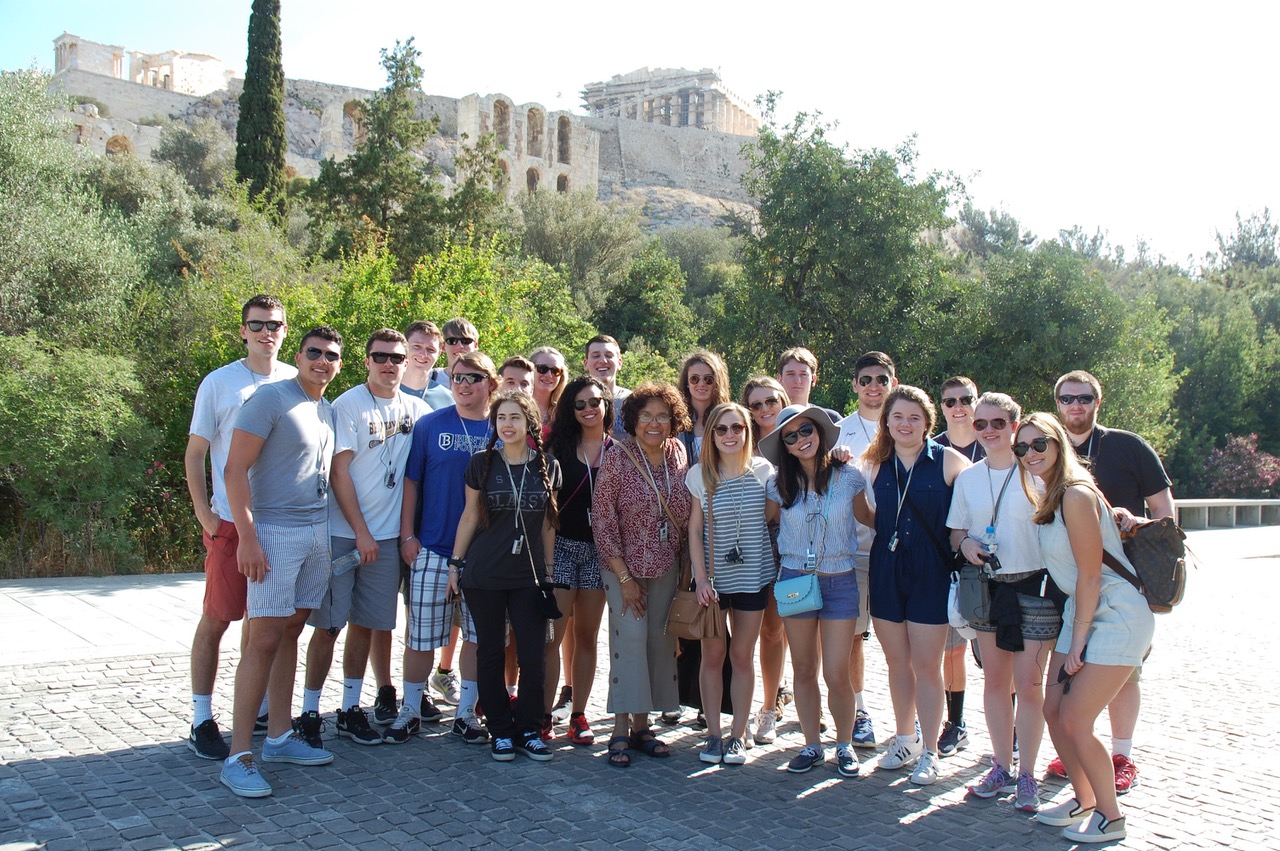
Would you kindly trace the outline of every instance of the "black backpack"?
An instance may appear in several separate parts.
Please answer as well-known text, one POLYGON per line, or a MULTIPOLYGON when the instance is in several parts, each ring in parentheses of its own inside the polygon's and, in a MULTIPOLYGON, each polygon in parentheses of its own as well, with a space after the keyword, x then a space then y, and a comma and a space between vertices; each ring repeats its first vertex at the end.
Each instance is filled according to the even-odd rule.
POLYGON ((1185 534, 1172 518, 1164 517, 1156 520, 1140 521, 1130 533, 1122 532, 1124 550, 1137 575, 1104 549, 1102 560, 1118 574, 1127 580, 1145 597, 1153 613, 1169 613, 1183 598, 1186 579, 1186 561, 1185 534))

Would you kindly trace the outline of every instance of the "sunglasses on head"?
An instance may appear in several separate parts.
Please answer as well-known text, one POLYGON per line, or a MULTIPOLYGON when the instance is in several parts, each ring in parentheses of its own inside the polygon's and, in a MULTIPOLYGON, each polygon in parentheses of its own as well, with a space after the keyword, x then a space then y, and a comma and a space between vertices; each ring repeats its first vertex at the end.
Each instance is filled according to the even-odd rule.
POLYGON ((1004 418, 995 418, 990 420, 984 419, 974 419, 973 426, 976 431, 984 431, 989 428, 999 431, 1005 430, 1009 422, 1004 418))
POLYGON ((711 385, 715 383, 715 376, 712 374, 700 375, 692 373, 688 375, 688 383, 695 386, 700 384, 711 385))
POLYGON ((887 387, 890 383, 891 379, 888 375, 880 374, 875 375, 863 375, 858 378, 858 384, 862 387, 868 387, 873 381, 883 387, 887 387))
POLYGON ((470 384, 473 385, 488 380, 488 376, 478 373, 457 373, 452 376, 452 381, 459 384, 466 385, 470 384))
POLYGON ((953 408, 958 404, 966 406, 971 406, 973 403, 973 395, 962 395, 964 396, 945 398, 942 401, 944 406, 948 408, 953 408))
POLYGON ((776 408, 781 406, 781 399, 775 395, 766 399, 750 403, 748 407, 754 412, 758 412, 765 408, 776 408))
POLYGON ((734 423, 730 424, 719 424, 714 427, 715 434, 722 437, 726 436, 731 432, 735 435, 741 435, 745 430, 745 425, 741 423, 734 423))
POLYGON ((554 365, 542 364, 536 364, 535 366, 536 372, 543 375, 552 374, 559 376, 563 372, 562 368, 554 365))
POLYGON ((283 321, 271 320, 248 320, 244 323, 251 332, 260 332, 265 328, 268 332, 275 332, 286 325, 283 321))
POLYGON ((1057 397, 1058 402, 1063 405, 1069 405, 1077 403, 1084 405, 1092 404, 1096 398, 1095 394, 1087 393, 1082 394, 1062 394, 1057 397))
POLYGON ((781 436, 781 440, 785 445, 790 446, 795 445, 800 439, 809 437, 814 433, 816 426, 812 423, 805 423, 794 431, 781 436))
POLYGON ((392 364, 399 365, 405 362, 407 356, 403 353, 371 352, 369 356, 376 364, 385 364, 389 360, 392 364))
POLYGON ((1021 458, 1027 455, 1029 451, 1033 450, 1038 453, 1045 453, 1050 439, 1045 437, 1036 438, 1029 442, 1018 442, 1013 447, 1013 451, 1016 456, 1021 458))
POLYGON ((445 343, 452 346, 465 346, 470 345, 476 341, 472 338, 468 337, 445 337, 445 343))
POLYGON ((304 351, 306 358, 311 361, 315 361, 319 359, 323 356, 325 360, 331 363, 338 361, 342 355, 339 352, 323 350, 313 346, 307 347, 304 351))
POLYGON ((602 397, 597 396, 586 399, 580 399, 574 400, 573 405, 574 409, 578 411, 584 411, 588 406, 594 409, 600 408, 604 401, 602 397))

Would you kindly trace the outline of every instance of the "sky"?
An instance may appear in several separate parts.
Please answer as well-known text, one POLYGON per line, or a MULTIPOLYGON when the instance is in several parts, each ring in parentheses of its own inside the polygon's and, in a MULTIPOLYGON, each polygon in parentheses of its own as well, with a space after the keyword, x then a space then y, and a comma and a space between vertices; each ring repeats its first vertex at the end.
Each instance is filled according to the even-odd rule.
MULTIPOLYGON (((427 93, 459 97, 476 91, 583 113, 579 92, 585 84, 641 68, 715 68, 729 89, 749 102, 767 91, 781 91, 780 121, 808 111, 839 125, 831 137, 855 149, 892 148, 915 136, 919 170, 952 172, 961 178, 975 207, 1009 213, 1041 239, 1078 225, 1132 252, 1141 240, 1152 255, 1185 264, 1216 248, 1215 232, 1233 233, 1236 217, 1280 208, 1280 170, 1276 156, 1276 71, 1273 39, 1280 30, 1280 3, 1168 3, 1079 0, 1073 4, 1016 2, 814 3, 739 5, 653 0, 640 4, 492 0, 481 5, 378 0, 366 3, 282 0, 283 58, 285 76, 376 89, 385 83, 378 50, 412 36, 421 52, 427 93)), ((239 75, 243 72, 250 0, 206 0, 200 3, 110 4, 95 0, 0 0, 0 69, 53 66, 52 40, 64 32, 146 53, 172 49, 216 55, 239 75)))

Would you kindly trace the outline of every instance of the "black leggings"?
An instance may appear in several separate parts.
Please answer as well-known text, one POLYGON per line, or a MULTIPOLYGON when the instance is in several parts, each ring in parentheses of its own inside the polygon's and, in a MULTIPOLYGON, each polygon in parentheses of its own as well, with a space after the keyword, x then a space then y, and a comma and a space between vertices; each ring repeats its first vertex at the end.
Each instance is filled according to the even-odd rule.
POLYGON ((548 622, 539 613, 537 587, 509 590, 464 588, 463 592, 475 627, 477 640, 477 675, 478 697, 485 713, 488 730, 494 737, 516 738, 518 734, 540 733, 545 711, 544 684, 544 655, 548 622), (513 716, 505 681, 505 651, 508 619, 514 633, 519 667, 518 697, 513 716))

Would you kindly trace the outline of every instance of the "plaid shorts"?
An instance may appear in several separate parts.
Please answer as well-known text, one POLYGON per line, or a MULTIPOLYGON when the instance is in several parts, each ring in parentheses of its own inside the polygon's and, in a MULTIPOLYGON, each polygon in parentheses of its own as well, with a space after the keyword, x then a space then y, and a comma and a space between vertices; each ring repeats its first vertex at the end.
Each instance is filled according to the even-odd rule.
POLYGON ((330 541, 327 522, 297 528, 257 523, 255 529, 270 569, 261 582, 248 582, 247 614, 250 619, 257 617, 292 617, 296 611, 319 607, 327 590, 331 574, 330 541))
POLYGON ((423 548, 410 568, 407 586, 408 634, 406 643, 410 650, 421 651, 435 650, 448 644, 456 612, 460 612, 462 639, 474 643, 476 639, 476 631, 469 610, 461 596, 448 601, 448 571, 447 558, 423 548))

